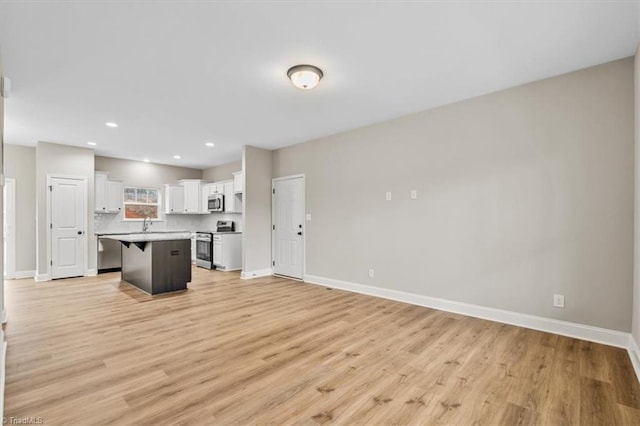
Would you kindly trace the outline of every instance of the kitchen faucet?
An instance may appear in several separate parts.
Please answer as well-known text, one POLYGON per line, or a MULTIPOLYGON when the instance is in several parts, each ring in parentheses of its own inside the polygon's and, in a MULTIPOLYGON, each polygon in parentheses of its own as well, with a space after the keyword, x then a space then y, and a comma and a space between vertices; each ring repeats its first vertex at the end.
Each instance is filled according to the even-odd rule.
POLYGON ((143 223, 142 232, 146 232, 147 231, 149 226, 152 225, 152 222, 150 217, 145 217, 143 223))

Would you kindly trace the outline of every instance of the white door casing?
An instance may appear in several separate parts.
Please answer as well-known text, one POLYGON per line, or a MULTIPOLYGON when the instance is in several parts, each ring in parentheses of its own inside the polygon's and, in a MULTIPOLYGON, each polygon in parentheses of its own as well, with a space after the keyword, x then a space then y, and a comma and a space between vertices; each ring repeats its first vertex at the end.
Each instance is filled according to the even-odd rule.
POLYGON ((273 179, 272 188, 272 243, 272 257, 274 274, 282 275, 300 279, 304 276, 305 209, 304 188, 304 176, 293 176, 289 177, 273 179))
POLYGON ((4 257, 4 277, 10 279, 15 277, 15 273, 16 229, 16 180, 13 178, 6 178, 3 190, 3 222, 4 226, 3 231, 4 257))
POLYGON ((47 180, 49 185, 50 239, 50 267, 52 279, 86 275, 87 247, 87 183, 86 179, 59 177, 51 177, 47 180))

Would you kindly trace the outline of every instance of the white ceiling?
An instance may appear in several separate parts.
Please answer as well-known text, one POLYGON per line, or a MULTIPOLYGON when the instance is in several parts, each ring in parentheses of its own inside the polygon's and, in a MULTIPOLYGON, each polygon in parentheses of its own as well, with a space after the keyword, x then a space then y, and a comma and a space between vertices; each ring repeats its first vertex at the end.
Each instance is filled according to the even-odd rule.
POLYGON ((40 140, 87 147, 86 141, 97 141, 96 154, 201 168, 239 159, 244 143, 269 149, 282 147, 513 86, 633 55, 638 41, 638 2, 361 2, 266 1, 260 2, 130 1, 36 2, 2 0, 0 8, 0 49, 5 75, 12 79, 12 96, 6 100, 5 143, 33 145, 40 140), (290 65, 310 63, 322 68, 326 76, 315 90, 305 91, 292 87, 285 74, 290 65), (105 127, 107 120, 119 123, 117 130, 105 127), (206 141, 216 142, 214 149, 203 146, 206 141))

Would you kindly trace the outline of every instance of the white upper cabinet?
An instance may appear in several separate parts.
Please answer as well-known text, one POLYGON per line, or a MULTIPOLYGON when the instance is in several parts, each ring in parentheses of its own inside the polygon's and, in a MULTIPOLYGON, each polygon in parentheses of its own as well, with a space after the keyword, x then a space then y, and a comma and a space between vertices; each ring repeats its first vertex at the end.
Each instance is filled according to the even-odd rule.
POLYGON ((201 194, 201 188, 202 182, 199 180, 181 180, 180 183, 184 189, 184 204, 183 213, 190 214, 201 214, 201 207, 200 207, 202 195, 201 194))
POLYGON ((95 181, 94 204, 94 210, 97 212, 106 212, 107 204, 106 186, 107 180, 107 174, 103 173, 95 173, 95 181))
POLYGON ((107 180, 106 184, 107 206, 107 210, 110 212, 121 212, 123 207, 123 192, 124 186, 121 181, 117 181, 107 180))
POLYGON ((237 172, 233 173, 233 181, 234 193, 241 193, 243 192, 244 184, 244 171, 239 171, 241 172, 237 172))
POLYGON ((203 214, 207 214, 209 213, 208 208, 208 198, 209 196, 212 192, 214 185, 215 184, 208 183, 201 185, 201 194, 200 213, 203 214))
POLYGON ((180 214, 184 213, 184 186, 180 184, 165 184, 165 214, 180 214))
POLYGON ((123 185, 122 181, 108 180, 108 174, 104 172, 96 172, 95 177, 94 206, 94 211, 101 213, 118 213, 122 210, 123 198, 123 185))
POLYGON ((234 182, 229 180, 228 182, 224 183, 224 212, 235 212, 235 203, 234 182))

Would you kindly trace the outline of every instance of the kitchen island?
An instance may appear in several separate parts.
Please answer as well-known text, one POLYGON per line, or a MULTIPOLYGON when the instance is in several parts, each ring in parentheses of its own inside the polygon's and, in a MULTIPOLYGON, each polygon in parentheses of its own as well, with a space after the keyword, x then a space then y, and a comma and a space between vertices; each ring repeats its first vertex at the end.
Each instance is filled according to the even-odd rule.
POLYGON ((139 233, 137 234, 127 234, 105 235, 101 237, 122 242, 122 279, 150 295, 187 289, 187 283, 191 281, 191 233, 139 233))

